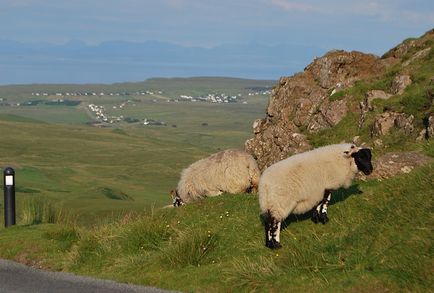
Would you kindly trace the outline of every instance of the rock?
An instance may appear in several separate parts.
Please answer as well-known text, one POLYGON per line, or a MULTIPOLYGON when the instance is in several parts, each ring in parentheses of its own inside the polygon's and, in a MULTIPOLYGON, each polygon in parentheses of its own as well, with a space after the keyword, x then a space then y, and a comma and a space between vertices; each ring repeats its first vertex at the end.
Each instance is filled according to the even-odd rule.
POLYGON ((403 94, 408 85, 409 85, 413 82, 412 81, 409 75, 397 75, 392 82, 391 90, 392 94, 396 95, 400 95, 403 94))
POLYGON ((338 84, 339 84, 341 88, 346 88, 353 85, 355 81, 362 79, 368 76, 371 76, 375 73, 380 73, 384 68, 384 66, 378 62, 378 57, 372 54, 365 54, 357 51, 347 52, 340 50, 335 50, 328 53, 323 57, 315 59, 305 70, 311 72, 316 82, 324 89, 329 89, 338 84))
POLYGON ((334 126, 338 124, 346 115, 348 111, 347 102, 346 100, 339 100, 331 102, 329 100, 325 100, 321 105, 315 114, 311 115, 310 121, 308 125, 308 132, 316 132, 319 130, 329 128, 334 126))
POLYGON ((434 116, 432 115, 424 119, 425 129, 421 130, 417 138, 417 141, 420 141, 432 138, 434 134, 434 116))
POLYGON ((353 143, 357 145, 360 145, 360 136, 354 136, 352 140, 352 144, 353 143))
POLYGON ((414 168, 421 166, 433 160, 431 158, 418 152, 392 152, 384 155, 379 158, 373 162, 374 170, 372 174, 367 178, 382 179, 389 178, 401 174, 407 174, 411 172, 414 168))
POLYGON ((392 95, 392 94, 387 93, 382 90, 369 90, 365 95, 365 96, 367 103, 369 109, 371 110, 373 109, 372 104, 372 100, 377 99, 381 99, 385 100, 389 99, 392 95))
POLYGON ((431 47, 430 47, 423 49, 414 54, 413 56, 402 64, 404 68, 410 64, 415 61, 415 60, 424 58, 425 57, 430 53, 431 49, 431 47))
POLYGON ((411 172, 413 168, 408 166, 405 166, 400 169, 401 171, 402 172, 406 174, 410 173, 411 172))
POLYGON ((264 122, 263 119, 256 119, 253 123, 252 127, 255 134, 261 132, 263 123, 264 122))
POLYGON ((415 117, 412 115, 408 116, 403 113, 389 112, 385 112, 376 118, 374 122, 373 126, 371 130, 371 136, 376 137, 389 134, 390 130, 394 127, 402 131, 407 135, 413 132, 414 128, 413 122, 415 117))
POLYGON ((434 135, 434 116, 432 115, 428 117, 426 124, 426 138, 432 138, 434 135))
POLYGON ((424 140, 427 139, 427 131, 428 130, 424 129, 420 131, 418 137, 417 136, 416 141, 420 141, 419 142, 424 140))
POLYGON ((398 59, 402 59, 410 50, 416 47, 421 47, 428 43, 426 42, 431 42, 434 37, 434 29, 431 29, 422 36, 420 38, 414 39, 408 39, 404 41, 400 44, 383 55, 382 58, 384 60, 392 58, 398 59))
POLYGON ((385 67, 375 55, 356 52, 334 51, 328 53, 322 57, 316 59, 301 73, 296 74, 291 77, 282 77, 272 92, 264 118, 255 120, 253 127, 254 137, 245 142, 245 150, 250 153, 257 159, 259 167, 263 170, 267 166, 292 154, 308 150, 311 148, 306 136, 299 134, 304 130, 313 132, 332 127, 339 123, 350 111, 348 102, 351 97, 347 96, 335 101, 330 101, 329 94, 333 89, 341 90, 353 85, 355 81, 365 78, 379 76, 384 71, 385 67))
MULTIPOLYGON (((434 28, 420 38, 406 41, 388 52, 380 58, 374 55, 357 52, 349 52, 334 50, 315 60, 305 68, 305 70, 290 77, 282 77, 273 89, 264 117, 253 122, 253 137, 245 142, 245 149, 255 157, 261 170, 272 164, 293 154, 311 149, 308 138, 301 133, 313 133, 336 126, 340 122, 350 113, 354 116, 360 110, 359 128, 362 128, 372 109, 372 101, 377 98, 386 99, 393 95, 402 94, 411 82, 409 75, 414 68, 406 68, 394 79, 389 92, 376 90, 367 92, 364 100, 360 104, 360 109, 357 108, 358 97, 351 97, 351 91, 346 90, 360 80, 365 80, 369 84, 384 77, 385 70, 395 65, 401 65, 403 57, 415 60, 424 56, 430 52, 424 48, 431 46, 434 37, 434 28), (343 91, 344 95, 338 95, 339 91, 343 91), (332 98, 329 93, 334 93, 332 98), (413 52, 417 53, 410 56, 413 52)), ((371 132, 372 137, 378 138, 389 133, 393 128, 408 134, 415 131, 413 123, 414 117, 389 111, 375 117, 371 132)), ((382 140, 376 140, 376 147, 382 147, 382 140)), ((427 134, 433 135, 432 126, 427 134)))
POLYGON ((380 139, 375 139, 373 143, 374 143, 374 146, 379 147, 383 147, 384 145, 382 140, 380 139))

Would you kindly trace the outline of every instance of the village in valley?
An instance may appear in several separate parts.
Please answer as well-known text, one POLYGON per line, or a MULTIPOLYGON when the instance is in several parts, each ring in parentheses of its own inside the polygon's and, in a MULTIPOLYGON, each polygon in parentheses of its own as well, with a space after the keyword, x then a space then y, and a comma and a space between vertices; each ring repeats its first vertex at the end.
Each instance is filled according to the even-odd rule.
POLYGON ((111 91, 96 91, 82 90, 66 91, 62 90, 38 91, 31 92, 17 100, 14 100, 0 96, 0 107, 13 107, 15 108, 41 106, 80 106, 93 121, 87 124, 98 127, 105 127, 110 125, 124 122, 130 124, 136 124, 146 126, 167 126, 166 122, 153 119, 149 117, 128 117, 127 111, 123 111, 128 107, 135 107, 140 103, 198 103, 221 104, 238 104, 245 105, 249 103, 249 97, 258 96, 264 96, 268 97, 271 93, 270 87, 259 87, 255 88, 247 88, 237 93, 228 94, 218 91, 206 93, 199 95, 166 93, 165 91, 161 90, 111 91))

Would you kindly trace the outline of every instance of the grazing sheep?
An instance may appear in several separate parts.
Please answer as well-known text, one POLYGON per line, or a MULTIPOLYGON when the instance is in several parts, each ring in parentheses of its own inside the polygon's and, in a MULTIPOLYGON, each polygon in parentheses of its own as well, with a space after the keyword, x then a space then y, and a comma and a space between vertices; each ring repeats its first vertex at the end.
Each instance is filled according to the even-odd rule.
POLYGON ((251 192, 256 192, 260 175, 260 172, 256 162, 252 156, 242 150, 229 149, 212 155, 206 158, 200 160, 192 164, 187 168, 182 171, 180 180, 176 190, 171 191, 174 206, 179 206, 184 204, 204 197, 221 195, 224 192, 230 193, 251 192))
POLYGON ((313 220, 317 222, 327 223, 327 206, 331 196, 331 191, 343 187, 348 188, 358 171, 362 171, 367 175, 371 173, 373 169, 371 161, 371 151, 366 148, 359 148, 352 144, 337 144, 323 147, 303 153, 297 154, 268 167, 261 176, 259 184, 259 199, 260 207, 264 217, 265 227, 266 246, 272 249, 280 248, 280 230, 281 222, 291 214, 303 214, 318 205, 314 211, 313 220))

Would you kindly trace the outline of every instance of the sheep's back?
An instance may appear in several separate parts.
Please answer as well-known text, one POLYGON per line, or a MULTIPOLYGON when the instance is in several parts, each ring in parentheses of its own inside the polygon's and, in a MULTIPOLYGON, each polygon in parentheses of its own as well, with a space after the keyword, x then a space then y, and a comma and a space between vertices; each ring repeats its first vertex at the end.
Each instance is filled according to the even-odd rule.
POLYGON ((259 201, 262 212, 270 209, 281 212, 283 219, 287 216, 285 209, 286 207, 296 205, 293 213, 303 213, 314 207, 323 197, 324 190, 343 184, 338 181, 344 179, 348 172, 346 165, 348 162, 344 160, 343 152, 351 146, 348 144, 334 145, 320 148, 307 152, 295 155, 274 164, 267 168, 262 175, 259 184, 259 201))
POLYGON ((212 155, 206 158, 200 160, 192 164, 187 168, 182 171, 180 180, 178 184, 178 192, 182 198, 188 201, 201 197, 218 195, 222 191, 232 193, 237 193, 245 191, 250 185, 249 166, 256 166, 257 172, 259 173, 256 162, 250 155, 245 152, 240 150, 230 149, 212 155))

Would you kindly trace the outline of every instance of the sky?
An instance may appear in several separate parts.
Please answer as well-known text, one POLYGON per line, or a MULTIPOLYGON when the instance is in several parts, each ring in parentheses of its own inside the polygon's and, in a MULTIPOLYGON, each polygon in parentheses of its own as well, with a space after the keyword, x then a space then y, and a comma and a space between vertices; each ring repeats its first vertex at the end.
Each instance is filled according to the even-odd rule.
MULTIPOLYGON (((381 55, 408 37, 417 37, 434 27, 434 0, 366 0, 362 1, 344 0, 308 0, 304 1, 280 0, 160 0, 156 1, 138 0, 0 0, 0 40, 3 44, 14 41, 33 49, 49 45, 62 47, 80 44, 95 48, 109 41, 120 41, 137 44, 153 41, 175 45, 179 48, 189 49, 193 48, 214 49, 221 46, 287 46, 284 48, 313 48, 306 51, 306 58, 300 57, 300 52, 294 53, 294 60, 290 60, 291 50, 281 56, 288 55, 269 63, 263 78, 274 79, 303 70, 312 54, 320 54, 332 49, 356 50, 381 55), (281 62, 292 62, 294 66, 282 66, 281 62)), ((30 52, 22 52, 20 56, 2 53, 0 47, 0 84, 42 82, 68 82, 68 74, 59 79, 62 71, 71 70, 70 63, 81 60, 76 56, 64 64, 60 61, 52 65, 48 56, 40 58, 30 52), (46 61, 45 73, 51 65, 55 74, 44 79, 42 72, 37 72, 34 67, 43 66, 46 61)), ((242 68, 231 73, 240 77, 261 78, 261 66, 254 62, 262 57, 256 54, 254 58, 246 59, 246 67, 257 67, 256 73, 242 68)), ((104 80, 92 79, 91 75, 87 76, 89 82, 113 82, 117 79, 141 79, 139 70, 132 75, 111 76, 104 80)), ((161 67, 154 73, 165 76, 183 73, 171 70, 171 64, 164 64, 165 70, 158 64, 153 64, 161 67)), ((203 75, 213 75, 211 64, 205 69, 189 70, 184 74, 203 75)), ((220 69, 216 71, 217 76, 225 74, 223 68, 226 64, 230 67, 231 57, 225 61, 223 57, 219 62, 220 69)), ((277 53, 271 49, 263 52, 265 60, 270 60, 270 56, 277 53)), ((148 78, 154 72, 144 70, 142 79, 148 78)), ((70 77, 72 82, 87 82, 83 80, 70 77)), ((111 67, 107 64, 102 71, 111 67)), ((102 52, 100 63, 104 62, 102 52)))

